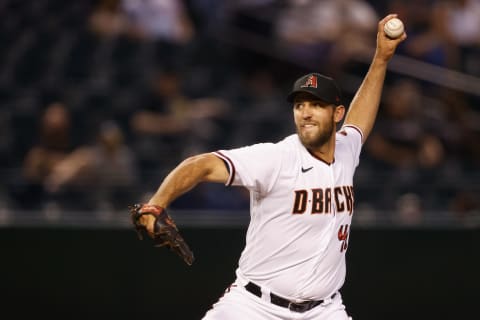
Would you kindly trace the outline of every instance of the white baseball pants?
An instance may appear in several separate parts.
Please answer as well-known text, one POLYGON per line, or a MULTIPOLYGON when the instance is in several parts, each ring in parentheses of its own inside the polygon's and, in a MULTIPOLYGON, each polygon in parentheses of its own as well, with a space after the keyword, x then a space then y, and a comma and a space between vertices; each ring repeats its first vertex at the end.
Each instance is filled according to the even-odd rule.
POLYGON ((328 299, 323 303, 305 312, 296 312, 280 306, 273 304, 266 298, 262 294, 262 298, 258 297, 245 289, 245 288, 237 282, 226 290, 224 294, 205 315, 202 320, 297 320, 347 320, 351 319, 347 314, 345 310, 340 293, 337 293, 333 299, 328 299))

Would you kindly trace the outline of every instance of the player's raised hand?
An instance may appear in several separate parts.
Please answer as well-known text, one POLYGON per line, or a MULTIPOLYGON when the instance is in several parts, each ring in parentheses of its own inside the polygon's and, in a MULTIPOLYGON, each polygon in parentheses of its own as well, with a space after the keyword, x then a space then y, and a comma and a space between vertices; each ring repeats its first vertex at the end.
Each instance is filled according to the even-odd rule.
POLYGON ((392 38, 388 36, 385 32, 384 28, 386 23, 393 18, 397 18, 398 14, 389 14, 381 20, 378 23, 377 40, 376 57, 385 61, 390 60, 394 53, 398 45, 408 37, 405 31, 397 38, 392 38))

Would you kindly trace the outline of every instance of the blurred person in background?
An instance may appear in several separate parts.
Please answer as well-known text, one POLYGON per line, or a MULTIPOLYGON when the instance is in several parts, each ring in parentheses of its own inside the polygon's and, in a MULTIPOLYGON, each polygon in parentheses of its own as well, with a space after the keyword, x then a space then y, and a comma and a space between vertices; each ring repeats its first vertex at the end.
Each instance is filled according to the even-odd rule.
POLYGON ((278 114, 278 106, 284 102, 284 97, 279 87, 278 81, 274 78, 274 74, 268 68, 257 68, 244 74, 232 94, 237 112, 233 120, 232 137, 234 145, 243 145, 253 143, 259 139, 270 141, 274 140, 293 129, 290 125, 278 126, 278 122, 285 123, 289 123, 288 115, 278 114))
POLYGON ((136 111, 132 114, 130 124, 136 150, 145 169, 149 170, 158 168, 158 158, 164 161, 161 165, 167 167, 174 164, 182 156, 208 148, 214 139, 221 136, 216 120, 228 115, 230 107, 227 101, 220 98, 204 97, 190 98, 184 91, 182 87, 183 83, 182 75, 174 69, 166 68, 158 70, 153 76, 145 99, 136 111))
POLYGON ((178 44, 184 44, 190 41, 193 37, 195 33, 195 27, 182 0, 100 0, 91 14, 89 21, 89 26, 92 31, 103 36, 113 36, 126 35, 132 38, 144 40, 162 40, 178 44))
POLYGON ((114 121, 104 121, 98 130, 95 142, 91 145, 81 146, 77 148, 55 166, 45 180, 45 186, 49 193, 61 196, 71 189, 76 190, 75 198, 71 197, 63 201, 72 201, 77 203, 79 208, 83 205, 85 209, 93 208, 98 210, 119 209, 125 206, 136 196, 137 171, 135 157, 129 146, 125 144, 123 131, 114 121))
POLYGON ((480 0, 453 0, 443 1, 434 1, 434 10, 438 12, 438 21, 443 24, 446 33, 453 45, 460 49, 461 58, 459 60, 459 64, 458 69, 465 72, 472 74, 480 75, 480 65, 479 61, 480 55, 480 0))
POLYGON ((444 67, 452 68, 456 66, 458 59, 458 50, 448 35, 443 17, 439 10, 436 9, 429 0, 418 0, 400 1, 394 0, 387 3, 388 10, 397 10, 403 13, 401 16, 405 23, 409 25, 409 37, 402 47, 399 48, 399 53, 407 56, 416 59, 432 64, 444 67))
POLYGON ((182 45, 186 44, 191 41, 195 34, 195 27, 183 0, 121 0, 121 8, 135 32, 136 36, 142 39, 158 39, 182 45))
POLYGON ((71 130, 71 116, 66 106, 61 102, 53 102, 45 108, 39 122, 37 141, 34 144, 26 153, 22 166, 21 177, 17 177, 12 190, 16 204, 22 208, 29 209, 40 209, 47 201, 51 200, 45 186, 45 181, 59 163, 67 157, 73 149, 71 130))
MULTIPOLYGON (((431 185, 431 176, 445 164, 445 147, 437 132, 426 123, 423 111, 423 99, 421 87, 418 83, 404 79, 396 82, 385 90, 385 96, 383 100, 383 106, 380 110, 378 122, 365 146, 365 156, 373 166, 376 175, 383 177, 378 187, 382 189, 382 199, 372 199, 385 210, 392 207, 392 203, 397 203, 401 209, 397 214, 411 211, 403 211, 404 204, 410 200, 419 197, 413 204, 426 208, 430 204, 426 203, 432 190, 431 185), (400 195, 405 201, 396 199, 400 195), (384 177, 390 176, 390 180, 384 177)), ((418 217, 414 218, 410 216, 411 221, 421 221, 418 217)))
POLYGON ((480 191, 478 187, 474 190, 463 187, 456 190, 456 193, 448 208, 454 215, 455 221, 465 226, 472 227, 480 227, 480 202, 478 197, 479 191, 480 191))
POLYGON ((123 13, 121 9, 121 0, 99 0, 90 15, 88 23, 91 31, 101 36, 110 37, 115 37, 122 34, 130 34, 130 24, 127 18, 123 13))
POLYGON ((320 58, 321 68, 332 74, 337 70, 353 56, 361 54, 371 53, 378 17, 376 11, 367 1, 357 0, 323 0, 319 1, 307 0, 289 0, 286 6, 278 16, 276 23, 276 36, 282 46, 286 46, 286 50, 293 60, 313 66, 318 65, 320 58))
POLYGON ((394 207, 396 211, 396 214, 393 218, 393 222, 398 225, 405 226, 416 226, 424 222, 424 210, 420 196, 414 193, 410 193, 406 193, 401 195, 395 200, 394 207))
POLYGON ((384 168, 389 169, 413 169, 419 167, 430 168, 434 168, 442 164, 444 157, 443 147, 439 140, 435 138, 433 134, 426 132, 426 128, 421 114, 422 100, 421 87, 413 81, 405 80, 396 83, 391 87, 386 90, 386 95, 383 101, 384 106, 379 113, 379 122, 373 132, 369 142, 367 143, 366 148, 372 157, 382 163, 384 168))
POLYGON ((474 107, 466 94, 452 90, 445 90, 444 94, 441 96, 444 103, 443 120, 444 119, 440 136, 446 143, 447 157, 448 162, 443 171, 436 173, 441 179, 442 193, 437 193, 438 199, 446 199, 445 207, 449 210, 455 220, 462 224, 468 225, 472 223, 476 220, 477 226, 480 222, 480 203, 477 195, 480 194, 479 178, 478 174, 480 167, 480 131, 478 127, 480 120, 480 114, 474 107))
POLYGON ((468 98, 468 95, 460 91, 444 89, 437 94, 441 104, 436 113, 438 114, 432 116, 429 122, 430 126, 436 126, 439 137, 444 141, 450 166, 454 165, 462 170, 478 170, 480 167, 480 131, 477 126, 480 121, 480 112, 476 111, 474 106, 468 98))

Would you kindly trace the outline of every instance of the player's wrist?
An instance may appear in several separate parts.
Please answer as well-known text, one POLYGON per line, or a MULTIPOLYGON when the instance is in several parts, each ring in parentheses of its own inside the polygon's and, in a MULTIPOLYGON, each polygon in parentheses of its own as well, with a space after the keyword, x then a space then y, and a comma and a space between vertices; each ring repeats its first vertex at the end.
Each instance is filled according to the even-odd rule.
POLYGON ((156 216, 160 215, 161 213, 165 211, 165 207, 149 202, 150 203, 143 204, 141 209, 140 210, 141 213, 147 213, 147 212, 155 215, 156 216))
POLYGON ((388 55, 382 53, 377 51, 374 56, 372 62, 372 66, 383 67, 385 67, 386 68, 388 63, 390 59, 388 55))

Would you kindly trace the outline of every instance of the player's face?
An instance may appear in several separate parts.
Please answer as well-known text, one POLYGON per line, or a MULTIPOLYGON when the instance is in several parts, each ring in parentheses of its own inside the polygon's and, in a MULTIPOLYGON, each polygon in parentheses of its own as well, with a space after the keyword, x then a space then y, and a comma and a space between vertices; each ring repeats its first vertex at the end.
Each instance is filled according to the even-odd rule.
POLYGON ((335 114, 335 106, 322 101, 312 95, 300 93, 295 97, 293 109, 296 128, 299 137, 301 141, 306 147, 314 149, 322 146, 330 140, 336 129, 335 114))

